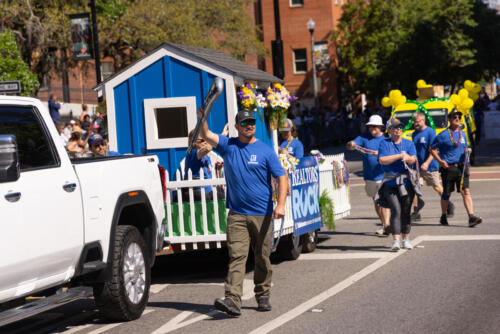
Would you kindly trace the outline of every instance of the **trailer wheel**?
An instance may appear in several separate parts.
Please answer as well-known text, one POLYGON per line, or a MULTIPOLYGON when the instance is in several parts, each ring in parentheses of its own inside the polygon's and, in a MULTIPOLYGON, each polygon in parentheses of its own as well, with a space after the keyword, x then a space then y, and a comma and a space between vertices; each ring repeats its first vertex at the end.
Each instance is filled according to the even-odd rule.
POLYGON ((290 234, 282 238, 282 242, 278 245, 280 257, 284 260, 296 260, 300 256, 302 249, 302 245, 300 241, 301 237, 299 236, 295 237, 294 234, 290 234))
POLYGON ((309 253, 313 252, 316 248, 318 237, 318 230, 316 230, 307 233, 301 236, 301 239, 302 249, 305 253, 309 253))
POLYGON ((113 320, 122 321, 127 321, 134 320, 140 317, 144 310, 148 301, 151 276, 149 261, 147 255, 145 242, 137 229, 133 226, 125 225, 127 226, 117 226, 114 247, 110 252, 113 252, 112 275, 110 280, 94 286, 94 296, 96 304, 105 317, 113 320))

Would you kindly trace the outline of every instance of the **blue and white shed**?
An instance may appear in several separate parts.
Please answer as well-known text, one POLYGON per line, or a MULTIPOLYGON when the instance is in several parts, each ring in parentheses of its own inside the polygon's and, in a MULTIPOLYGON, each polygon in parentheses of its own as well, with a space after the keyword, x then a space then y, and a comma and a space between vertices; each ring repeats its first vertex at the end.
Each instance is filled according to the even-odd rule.
MULTIPOLYGON (((231 136, 236 136, 234 125, 234 118, 238 109, 237 105, 236 88, 246 81, 252 81, 262 88, 266 88, 273 82, 283 82, 282 80, 263 71, 257 69, 215 50, 166 43, 108 78, 95 88, 100 96, 104 95, 106 99, 110 148, 123 154, 128 153, 140 154, 145 153, 155 153, 159 158, 161 163, 168 171, 172 178, 185 155, 188 144, 188 133, 196 125, 196 110, 202 103, 214 77, 221 77, 224 81, 224 90, 214 105, 208 120, 209 127, 214 132, 220 133, 228 122, 231 136)), ((276 144, 276 135, 269 136, 265 125, 257 116, 257 138, 272 146, 276 144)))

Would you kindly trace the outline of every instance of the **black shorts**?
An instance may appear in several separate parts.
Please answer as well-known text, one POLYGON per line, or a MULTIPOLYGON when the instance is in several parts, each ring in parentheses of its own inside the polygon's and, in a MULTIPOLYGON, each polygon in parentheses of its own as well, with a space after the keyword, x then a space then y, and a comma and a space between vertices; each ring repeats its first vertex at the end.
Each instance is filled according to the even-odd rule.
POLYGON ((451 165, 447 168, 440 168, 440 172, 442 180, 443 188, 443 192, 446 194, 450 194, 456 189, 457 192, 459 192, 463 189, 469 189, 469 174, 465 173, 462 181, 463 164, 459 164, 457 165, 451 165))

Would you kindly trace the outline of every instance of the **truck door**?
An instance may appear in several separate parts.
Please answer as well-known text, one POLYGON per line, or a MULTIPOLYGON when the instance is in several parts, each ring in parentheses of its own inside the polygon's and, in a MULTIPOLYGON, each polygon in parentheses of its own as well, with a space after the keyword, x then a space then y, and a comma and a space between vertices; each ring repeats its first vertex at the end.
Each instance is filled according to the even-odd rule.
POLYGON ((55 145, 54 140, 59 140, 56 134, 51 136, 38 110, 32 106, 0 106, 0 134, 14 134, 17 139, 21 172, 20 178, 15 182, 0 185, 0 211, 3 218, 5 212, 14 211, 17 218, 7 222, 0 218, 0 243, 2 247, 0 254, 0 271, 2 275, 0 281, 0 291, 6 292, 8 290, 15 295, 21 295, 48 285, 62 282, 71 277, 83 244, 83 221, 82 206, 77 177, 67 156, 61 156, 56 147, 62 148, 61 144, 55 145), (19 198, 7 201, 4 197, 9 193, 17 193, 19 198))

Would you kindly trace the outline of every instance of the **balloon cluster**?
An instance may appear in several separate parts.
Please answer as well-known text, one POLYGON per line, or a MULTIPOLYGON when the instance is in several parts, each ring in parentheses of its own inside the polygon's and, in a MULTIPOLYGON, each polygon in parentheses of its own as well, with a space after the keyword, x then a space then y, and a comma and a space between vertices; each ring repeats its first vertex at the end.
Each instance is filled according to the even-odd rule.
POLYGON ((419 94, 419 89, 424 88, 428 88, 433 87, 432 84, 427 84, 425 80, 421 79, 419 80, 418 80, 416 85, 417 87, 416 95, 418 98, 419 94))
POLYGON ((465 80, 464 84, 464 88, 468 91, 469 95, 470 98, 475 102, 478 98, 479 97, 479 93, 482 89, 482 88, 479 84, 475 83, 470 80, 465 80))
POLYGON ((395 108, 400 105, 406 103, 406 97, 402 94, 400 90, 391 90, 388 97, 384 97, 381 102, 382 106, 387 107, 391 107, 395 108))
POLYGON ((469 92, 467 89, 463 88, 458 92, 458 96, 457 94, 452 94, 450 97, 450 102, 455 105, 455 108, 459 111, 463 113, 465 113, 474 106, 474 102, 469 96, 469 92))

